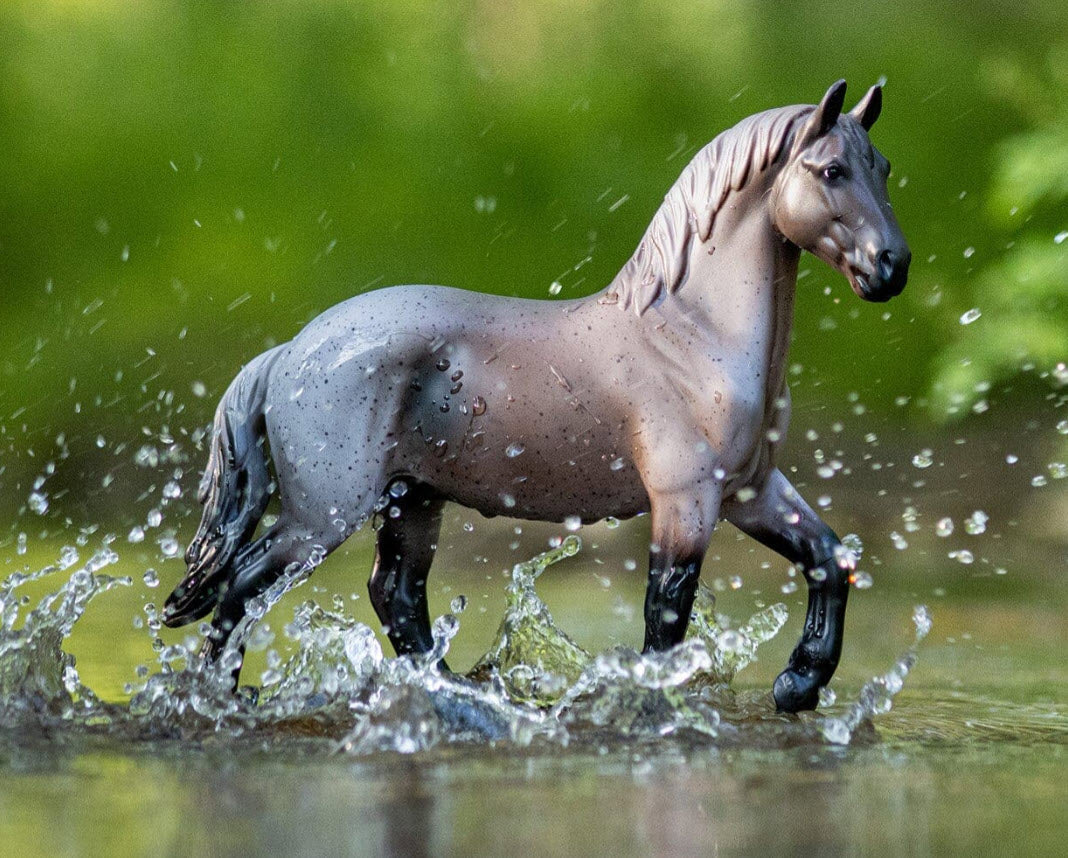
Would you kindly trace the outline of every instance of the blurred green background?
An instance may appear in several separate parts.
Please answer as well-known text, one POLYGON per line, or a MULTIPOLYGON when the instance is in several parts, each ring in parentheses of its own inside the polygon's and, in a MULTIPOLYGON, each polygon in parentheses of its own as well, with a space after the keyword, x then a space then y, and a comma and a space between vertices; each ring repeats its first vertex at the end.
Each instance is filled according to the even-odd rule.
POLYGON ((7 1, 0 8, 0 277, 0 515, 11 522, 41 475, 72 517, 117 509, 144 488, 125 478, 142 435, 162 450, 211 418, 215 400, 245 359, 292 335, 315 314, 353 293, 391 283, 430 282, 547 299, 554 280, 566 298, 600 289, 622 265, 686 160, 716 133, 752 112, 781 104, 816 101, 838 76, 850 80, 850 103, 878 78, 886 77, 886 108, 872 136, 894 165, 890 192, 914 251, 913 275, 905 296, 885 307, 859 304, 838 277, 810 258, 803 265, 793 361, 804 367, 803 405, 841 401, 848 391, 864 391, 867 408, 918 423, 1012 399, 1001 420, 1041 406, 1057 385, 1049 372, 1066 358, 1068 219, 1068 35, 1062 3, 939 4, 904 2, 846 11, 835 3, 399 2, 392 0, 248 3, 7 1), (973 306, 984 314, 968 327, 957 320, 973 306))
MULTIPOLYGON (((1068 394, 1068 22, 1062 0, 1017 3, 643 2, 320 0, 182 3, 147 0, 3 0, 0 20, 0 576, 54 562, 64 544, 76 544, 83 563, 109 531, 133 585, 95 601, 69 643, 84 681, 107 699, 121 699, 138 663, 156 666, 143 618, 183 573, 176 553, 195 527, 194 486, 206 455, 193 440, 241 364, 346 296, 393 283, 439 283, 547 299, 556 281, 563 299, 599 290, 622 267, 687 158, 720 131, 759 109, 818 100, 834 79, 849 79, 849 104, 885 76, 885 109, 872 138, 893 163, 890 195, 915 256, 908 290, 889 305, 864 304, 823 264, 803 258, 790 375, 796 411, 784 459, 794 481, 840 533, 860 532, 876 587, 854 594, 838 687, 844 700, 907 646, 911 605, 929 601, 936 626, 897 709, 916 742, 934 742, 922 720, 953 694, 988 695, 962 704, 961 736, 990 719, 989 700, 1012 700, 1003 734, 1015 735, 1028 705, 1064 701, 1068 543, 1068 394), (982 534, 966 528, 977 509, 991 516, 982 534)), ((806 827, 765 821, 812 818, 811 797, 827 796, 819 833, 853 853, 874 825, 901 854, 989 848, 999 833, 1018 853, 1048 854, 1065 786, 1048 746, 1017 757, 990 743, 989 759, 874 749, 875 765, 857 774, 803 763, 808 779, 767 766, 709 769, 707 788, 684 775, 678 796, 708 795, 712 812, 662 792, 661 781, 621 765, 615 775, 641 795, 628 805, 588 760, 528 799, 498 782, 466 769, 428 781, 459 844, 515 834, 508 815, 529 808, 529 842, 559 852, 609 835, 642 843, 640 826, 588 826, 583 790, 606 797, 622 823, 640 806, 671 833, 704 829, 686 845, 778 835, 788 840, 806 827)), ((52 775, 6 777, 0 807, 16 852, 60 854, 189 852, 189 843, 238 852, 306 837, 311 824, 358 855, 376 850, 376 819, 406 805, 413 787, 360 786, 367 769, 234 771, 210 756, 184 771, 185 747, 164 763, 87 756, 52 775)), ((640 642, 645 526, 642 522, 583 528, 584 553, 538 583, 559 624, 592 650, 640 642)), ((472 600, 450 658, 465 667, 486 650, 503 609, 501 570, 541 550, 560 527, 494 522, 450 506, 429 594, 435 616, 461 591, 472 600)), ((783 561, 723 527, 702 570, 733 617, 772 601, 787 601, 792 619, 743 682, 766 690, 795 642, 805 596, 783 561)), ((363 592, 373 544, 365 530, 268 618, 280 633, 295 601, 338 593, 361 620, 377 626, 363 592)), ((253 654, 244 680, 258 682, 264 654, 253 654)), ((190 627, 163 636, 195 645, 190 627)), ((54 590, 65 571, 27 590, 54 590)))

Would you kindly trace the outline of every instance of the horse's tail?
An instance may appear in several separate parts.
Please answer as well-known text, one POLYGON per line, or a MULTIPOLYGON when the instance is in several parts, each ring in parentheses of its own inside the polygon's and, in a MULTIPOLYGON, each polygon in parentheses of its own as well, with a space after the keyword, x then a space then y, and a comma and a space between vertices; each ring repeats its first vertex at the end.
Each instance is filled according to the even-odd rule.
POLYGON ((238 551, 248 543, 267 506, 270 495, 270 480, 264 443, 266 439, 265 405, 270 371, 284 347, 278 347, 260 355, 248 363, 232 382, 220 401, 214 418, 209 459, 198 490, 198 500, 204 507, 199 527, 185 554, 187 574, 169 597, 164 608, 163 622, 169 626, 180 626, 203 617, 214 608, 218 600, 220 587, 238 551))

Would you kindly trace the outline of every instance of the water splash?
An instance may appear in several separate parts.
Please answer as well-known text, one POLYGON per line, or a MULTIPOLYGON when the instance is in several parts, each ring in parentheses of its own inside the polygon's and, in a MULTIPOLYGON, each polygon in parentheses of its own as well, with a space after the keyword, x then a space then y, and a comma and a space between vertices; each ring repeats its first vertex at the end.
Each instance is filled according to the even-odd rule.
POLYGON ((536 593, 535 581, 550 566, 575 555, 581 550, 581 539, 575 535, 568 535, 559 546, 514 567, 510 584, 506 587, 506 609, 493 645, 471 671, 472 678, 485 679, 495 672, 499 675, 509 695, 514 699, 537 704, 550 705, 558 701, 572 684, 578 680, 591 658, 590 654, 556 625, 547 606, 536 593))
POLYGON ((443 665, 465 604, 462 599, 433 624, 434 648, 422 657, 388 658, 372 629, 347 615, 338 597, 329 609, 310 600, 298 605, 284 631, 293 651, 284 661, 274 653, 258 687, 232 691, 232 671, 242 662, 242 643, 262 650, 273 642, 273 634, 257 624, 287 589, 305 580, 318 559, 294 567, 252 606, 217 663, 209 667, 197 654, 195 641, 168 646, 159 638, 160 616, 154 604, 145 605, 146 625, 157 665, 128 687, 128 703, 107 703, 82 683, 65 643, 91 600, 131 579, 106 576, 100 570, 118 561, 110 540, 19 622, 23 585, 78 565, 77 549, 64 549, 58 562, 34 572, 18 571, 0 585, 0 717, 7 731, 31 725, 78 734, 105 734, 124 740, 202 741, 214 735, 282 742, 297 735, 323 741, 336 752, 355 755, 384 752, 415 753, 447 743, 572 746, 661 741, 666 737, 702 742, 786 745, 804 742, 849 743, 863 723, 886 711, 915 660, 916 648, 931 625, 925 609, 916 609, 916 642, 888 673, 869 682, 840 715, 794 718, 777 714, 768 694, 735 694, 730 683, 756 658, 760 646, 781 631, 787 616, 785 605, 771 605, 739 625, 717 612, 713 592, 699 588, 686 641, 668 652, 643 654, 621 646, 593 656, 558 627, 534 584, 547 567, 578 554, 582 542, 572 534, 553 549, 513 568, 506 611, 493 646, 466 677, 452 673, 443 665))
POLYGON ((915 607, 912 619, 915 627, 915 641, 886 674, 874 677, 863 685, 858 699, 850 705, 843 715, 836 717, 824 717, 818 727, 823 735, 832 744, 847 745, 859 726, 876 716, 890 711, 893 698, 903 687, 905 679, 916 662, 918 647, 930 631, 932 623, 927 607, 920 605, 915 607))
POLYGON ((93 692, 81 682, 73 656, 63 650, 63 644, 93 598, 117 586, 129 586, 132 580, 100 574, 100 570, 118 561, 118 556, 106 543, 56 591, 43 597, 19 624, 21 609, 29 600, 18 592, 26 584, 48 577, 77 563, 77 550, 69 546, 62 550, 58 562, 35 571, 15 572, 0 585, 0 722, 9 728, 30 724, 47 725, 88 720, 103 713, 103 707, 93 692))

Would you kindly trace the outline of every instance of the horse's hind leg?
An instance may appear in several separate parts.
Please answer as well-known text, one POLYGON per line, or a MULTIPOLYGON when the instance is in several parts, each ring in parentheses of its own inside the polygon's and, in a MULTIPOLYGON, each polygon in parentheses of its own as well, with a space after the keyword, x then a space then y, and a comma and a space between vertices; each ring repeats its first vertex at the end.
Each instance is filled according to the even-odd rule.
MULTIPOLYGON (((296 523, 293 518, 284 513, 278 522, 265 534, 251 543, 236 556, 233 566, 234 570, 224 588, 212 620, 211 629, 202 649, 202 655, 210 662, 216 661, 223 652, 236 627, 248 612, 247 602, 263 594, 289 569, 295 574, 310 570, 344 541, 346 534, 336 530, 326 531, 304 527, 296 523)), ((241 667, 240 662, 232 667, 235 687, 241 667)), ((237 652, 243 657, 245 647, 241 646, 237 652)))
POLYGON ((757 498, 745 503, 734 502, 725 508, 726 518, 746 533, 794 563, 800 565, 808 583, 809 596, 805 623, 801 638, 790 658, 787 667, 776 679, 773 689, 774 701, 780 710, 794 712, 817 708, 819 690, 831 680, 839 661, 843 640, 844 622, 849 586, 849 571, 838 563, 835 554, 841 542, 830 527, 825 524, 801 497, 780 471, 775 470, 768 477, 757 498))
POLYGON ((426 593, 427 579, 434 555, 441 524, 443 501, 428 485, 398 480, 387 494, 390 502, 383 512, 383 524, 377 533, 376 556, 368 587, 372 605, 398 655, 425 653, 433 647, 426 593), (406 491, 400 492, 400 485, 406 486, 406 491))

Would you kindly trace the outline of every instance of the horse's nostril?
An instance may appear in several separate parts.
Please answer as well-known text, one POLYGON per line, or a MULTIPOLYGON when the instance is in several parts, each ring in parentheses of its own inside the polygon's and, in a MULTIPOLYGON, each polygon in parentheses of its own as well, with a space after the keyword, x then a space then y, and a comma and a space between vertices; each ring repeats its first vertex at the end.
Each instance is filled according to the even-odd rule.
POLYGON ((894 272, 894 258, 892 253, 888 250, 884 250, 879 255, 877 261, 879 275, 883 281, 889 281, 893 278, 894 272))

